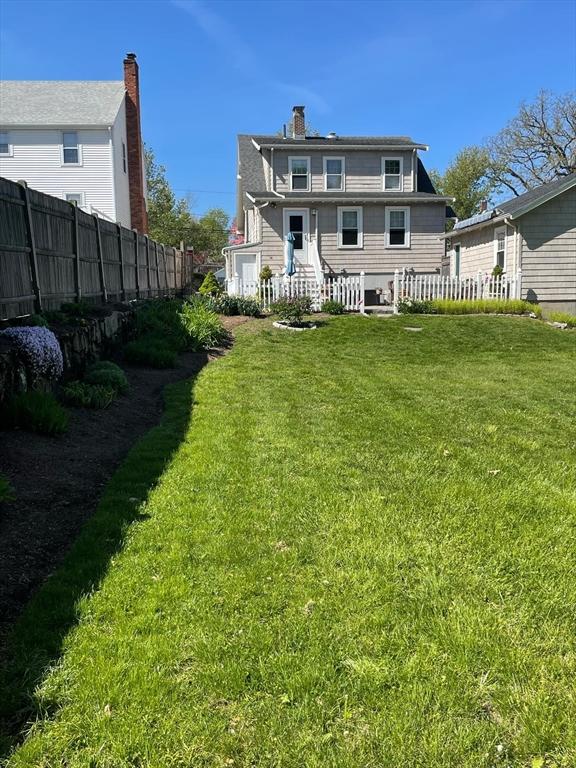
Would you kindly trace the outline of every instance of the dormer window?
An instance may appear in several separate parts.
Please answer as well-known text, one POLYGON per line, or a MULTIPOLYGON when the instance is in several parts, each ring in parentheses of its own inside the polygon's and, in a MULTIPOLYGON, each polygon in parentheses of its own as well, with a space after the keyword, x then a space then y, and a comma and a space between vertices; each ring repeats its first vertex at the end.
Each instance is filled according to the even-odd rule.
POLYGON ((290 191, 310 191, 310 157, 289 157, 290 191))
POLYGON ((324 167, 325 191, 344 191, 345 184, 344 175, 344 157, 324 157, 324 167))
POLYGON ((393 158, 382 158, 383 189, 385 191, 402 191, 403 187, 403 160, 400 156, 393 158))
POLYGON ((11 156, 12 150, 9 139, 9 134, 5 131, 0 131, 0 156, 11 156))
POLYGON ((78 133, 74 131, 70 132, 63 132, 63 164, 68 165, 80 165, 80 150, 78 140, 78 133))

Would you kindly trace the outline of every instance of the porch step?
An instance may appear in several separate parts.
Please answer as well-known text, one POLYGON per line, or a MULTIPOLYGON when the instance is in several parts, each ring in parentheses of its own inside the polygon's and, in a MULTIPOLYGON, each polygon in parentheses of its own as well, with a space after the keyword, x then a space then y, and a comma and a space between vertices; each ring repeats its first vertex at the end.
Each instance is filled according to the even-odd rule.
POLYGON ((393 315, 393 307, 389 305, 383 305, 379 304, 377 305, 368 305, 365 307, 365 311, 367 314, 382 315, 393 315))

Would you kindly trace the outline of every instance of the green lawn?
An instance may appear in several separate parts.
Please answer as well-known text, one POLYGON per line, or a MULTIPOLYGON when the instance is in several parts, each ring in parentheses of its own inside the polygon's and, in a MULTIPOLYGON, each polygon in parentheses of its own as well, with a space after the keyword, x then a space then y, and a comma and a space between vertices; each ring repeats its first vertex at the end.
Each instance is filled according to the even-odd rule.
POLYGON ((239 327, 233 351, 204 369, 196 381, 170 389, 164 422, 138 445, 109 486, 99 510, 65 565, 32 605, 13 640, 5 715, 17 718, 32 701, 39 720, 7 764, 14 768, 227 768, 510 768, 572 768, 576 763, 576 334, 519 317, 399 317, 391 319, 340 317, 305 335, 272 330, 268 320, 239 327), (404 331, 405 325, 422 326, 420 334, 404 331))

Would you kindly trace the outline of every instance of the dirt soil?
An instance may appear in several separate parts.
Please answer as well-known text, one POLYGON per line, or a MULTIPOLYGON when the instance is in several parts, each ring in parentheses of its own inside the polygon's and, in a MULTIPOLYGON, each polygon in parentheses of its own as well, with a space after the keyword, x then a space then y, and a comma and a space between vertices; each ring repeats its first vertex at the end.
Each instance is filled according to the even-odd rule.
MULTIPOLYGON (((106 410, 94 411, 71 407, 69 430, 60 437, 49 437, 20 431, 0 431, 0 472, 9 478, 16 492, 16 501, 2 506, 0 510, 0 647, 7 632, 32 595, 58 566, 74 542, 86 520, 94 513, 104 487, 136 441, 160 421, 162 409, 162 391, 166 385, 191 377, 211 359, 226 351, 220 350, 211 353, 187 353, 180 356, 179 368, 158 370, 122 364, 130 384, 129 392, 119 398, 106 410)), ((248 319, 243 317, 222 318, 229 331, 248 319)))

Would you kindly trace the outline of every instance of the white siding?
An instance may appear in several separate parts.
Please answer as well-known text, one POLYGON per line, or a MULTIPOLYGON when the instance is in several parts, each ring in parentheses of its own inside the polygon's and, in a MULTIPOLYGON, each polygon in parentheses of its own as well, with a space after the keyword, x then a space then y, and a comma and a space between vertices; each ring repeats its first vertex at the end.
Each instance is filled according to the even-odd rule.
POLYGON ((311 151, 304 146, 301 151, 293 148, 289 150, 274 150, 274 161, 275 189, 281 193, 290 191, 289 186, 288 158, 300 156, 310 157, 311 171, 311 191, 319 193, 325 191, 324 183, 323 162, 323 157, 345 157, 345 191, 367 193, 383 191, 382 173, 382 157, 394 158, 403 157, 403 192, 412 192, 412 164, 414 156, 412 152, 391 152, 385 153, 379 150, 342 152, 334 151, 311 151))
POLYGON ((126 156, 126 173, 123 169, 123 165, 122 144, 124 143, 127 152, 126 123, 125 102, 123 101, 112 129, 113 162, 115 209, 116 213, 114 218, 125 226, 130 228, 131 222, 129 188, 129 182, 127 162, 127 153, 126 156))
POLYGON ((116 216, 110 139, 111 131, 104 129, 78 130, 78 139, 82 149, 82 166, 63 166, 62 161, 62 131, 57 129, 13 129, 9 131, 11 143, 13 147, 13 157, 0 157, 0 175, 15 181, 25 180, 30 187, 45 193, 64 198, 66 192, 75 193, 84 193, 85 209, 90 213, 93 206, 111 219, 116 221, 116 216))

